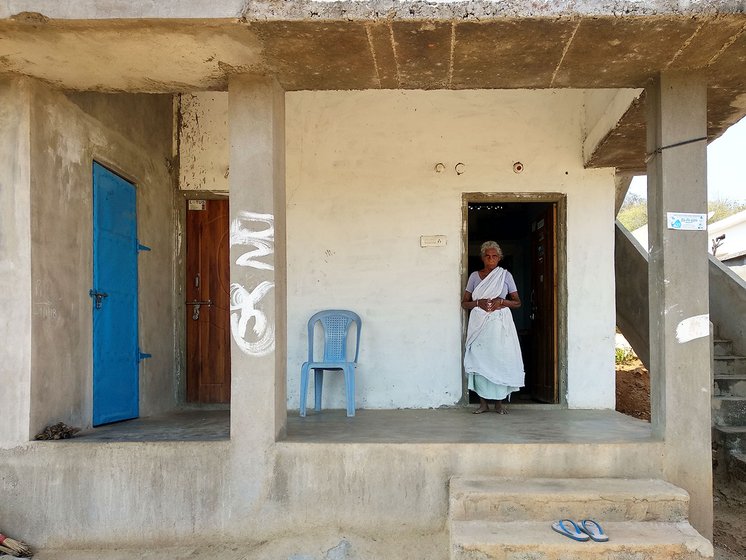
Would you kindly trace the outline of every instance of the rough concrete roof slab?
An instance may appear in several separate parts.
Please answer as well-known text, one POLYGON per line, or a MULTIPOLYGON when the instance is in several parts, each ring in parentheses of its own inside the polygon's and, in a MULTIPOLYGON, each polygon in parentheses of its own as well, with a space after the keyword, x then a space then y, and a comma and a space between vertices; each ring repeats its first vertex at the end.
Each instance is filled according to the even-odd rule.
POLYGON ((397 69, 396 54, 394 48, 393 32, 389 22, 377 22, 366 25, 367 32, 374 64, 376 68, 376 73, 380 88, 385 89, 390 89, 399 88, 401 84, 397 69))
POLYGON ((671 63, 670 68, 694 68, 705 67, 722 54, 727 48, 745 29, 746 21, 739 19, 716 17, 701 22, 696 31, 678 52, 676 57, 671 63))
MULTIPOLYGON (((0 74, 27 75, 67 90, 166 93, 226 89, 231 73, 272 73, 286 90, 314 90, 386 88, 430 89, 551 88, 642 88, 665 69, 703 70, 708 78, 708 131, 713 139, 746 114, 746 0, 524 0, 403 2, 392 0, 326 2, 317 0, 279 1, 189 0, 125 2, 110 0, 0 0, 0 74)), ((633 105, 589 158, 589 165, 644 170, 644 108, 633 105)))
POLYGON ((492 21, 483 23, 467 22, 456 24, 452 84, 453 88, 539 88, 551 83, 556 69, 562 59, 564 45, 569 40, 579 23, 572 20, 560 20, 536 19, 532 20, 514 20, 492 21))
POLYGON ((676 20, 660 18, 625 18, 582 20, 568 48, 563 62, 556 75, 555 86, 572 88, 572 84, 583 83, 588 87, 638 87, 658 71, 667 67, 681 47, 696 31, 699 25, 694 19, 676 20))
POLYGON ((249 27, 260 39, 264 47, 262 56, 270 73, 276 74, 279 82, 288 90, 309 89, 363 89, 379 87, 365 26, 359 22, 256 22, 249 27))
POLYGON ((331 20, 368 20, 376 18, 461 20, 512 17, 551 17, 708 14, 724 13, 739 14, 746 12, 746 1, 742 0, 479 0, 460 1, 440 0, 347 0, 337 1, 315 0, 150 0, 135 1, 108 0, 4 0, 0 5, 0 18, 7 18, 22 12, 38 12, 50 18, 91 20, 110 19, 199 19, 294 20, 318 19, 331 20))
POLYGON ((450 62, 452 23, 415 22, 405 21, 392 24, 397 65, 402 87, 412 89, 442 89, 448 87, 450 62))

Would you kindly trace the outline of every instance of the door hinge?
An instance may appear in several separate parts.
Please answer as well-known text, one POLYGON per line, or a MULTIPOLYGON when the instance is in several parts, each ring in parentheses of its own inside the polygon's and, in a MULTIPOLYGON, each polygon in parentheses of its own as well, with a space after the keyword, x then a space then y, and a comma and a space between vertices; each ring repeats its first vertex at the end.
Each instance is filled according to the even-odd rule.
POLYGON ((138 239, 137 246, 137 251, 138 253, 144 251, 151 251, 151 248, 140 243, 138 239))
POLYGON ((152 354, 147 353, 143 353, 138 347, 138 362, 139 362, 152 357, 152 354))

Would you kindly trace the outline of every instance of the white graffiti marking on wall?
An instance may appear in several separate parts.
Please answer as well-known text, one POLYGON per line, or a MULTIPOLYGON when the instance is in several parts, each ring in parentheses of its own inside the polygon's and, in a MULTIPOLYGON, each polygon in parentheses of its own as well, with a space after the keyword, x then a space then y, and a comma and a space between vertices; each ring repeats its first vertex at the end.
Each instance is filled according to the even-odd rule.
MULTIPOLYGON (((253 277, 248 285, 255 285, 252 289, 236 282, 232 283, 230 290, 231 332, 236 343, 244 353, 255 356, 262 356, 274 351, 275 336, 273 319, 268 318, 262 306, 262 300, 274 287, 274 282, 253 277), (251 320, 254 324, 249 328, 251 320)), ((245 246, 251 248, 236 259, 236 265, 255 269, 259 271, 274 270, 273 264, 258 259, 274 254, 274 216, 270 214, 263 214, 241 211, 231 224, 230 233, 230 246, 245 246)))

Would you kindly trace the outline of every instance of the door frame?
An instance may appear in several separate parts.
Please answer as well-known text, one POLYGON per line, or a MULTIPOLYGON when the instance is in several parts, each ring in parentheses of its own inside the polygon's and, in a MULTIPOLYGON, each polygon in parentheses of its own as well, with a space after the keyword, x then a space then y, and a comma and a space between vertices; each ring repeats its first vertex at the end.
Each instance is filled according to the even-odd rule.
MULTIPOLYGON (((567 305, 567 227, 567 194, 552 192, 530 192, 526 193, 512 192, 463 192, 462 197, 461 273, 461 286, 465 286, 468 278, 468 204, 481 203, 555 203, 557 207, 556 242, 557 292, 556 296, 557 314, 557 377, 559 402, 555 404, 544 404, 530 405, 555 408, 567 408, 567 305)), ((468 322, 468 312, 461 310, 461 361, 462 365, 468 322)), ((461 367, 462 395, 460 404, 468 404, 468 393, 467 380, 461 367)))

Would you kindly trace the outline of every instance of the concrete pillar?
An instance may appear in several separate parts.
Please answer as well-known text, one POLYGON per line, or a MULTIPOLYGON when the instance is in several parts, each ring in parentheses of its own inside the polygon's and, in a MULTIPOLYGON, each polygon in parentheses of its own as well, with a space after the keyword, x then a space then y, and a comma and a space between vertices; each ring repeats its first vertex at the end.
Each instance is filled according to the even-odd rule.
POLYGON ((708 538, 712 539, 712 485, 710 427, 711 408, 710 357, 711 340, 709 327, 707 231, 683 231, 669 228, 666 217, 668 212, 707 214, 706 165, 706 141, 701 139, 707 135, 706 88, 704 76, 696 73, 664 72, 647 90, 648 213, 649 219, 649 298, 652 426, 654 434, 665 441, 664 478, 688 490, 691 497, 690 519, 694 527, 708 538))
POLYGON ((231 358, 232 389, 231 402, 231 438, 237 448, 260 454, 285 433, 286 425, 286 330, 285 167, 285 144, 284 91, 273 78, 252 76, 234 76, 229 84, 230 170, 229 180, 230 188, 231 327, 232 335, 231 358))
POLYGON ((0 448, 8 448, 28 441, 30 436, 30 404, 32 328, 31 243, 30 94, 26 79, 0 79, 0 307, 2 314, 0 325, 0 382, 3 396, 0 412, 0 448))

